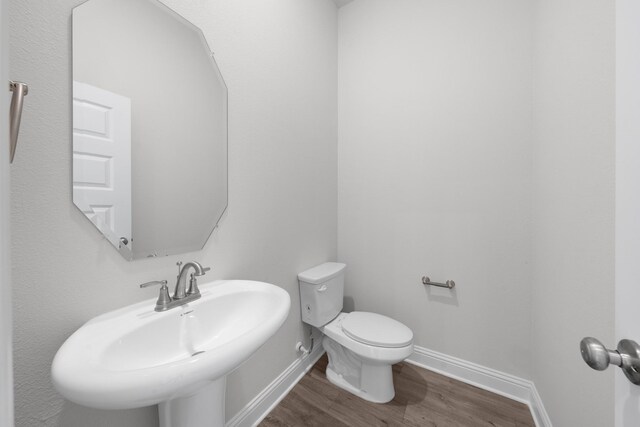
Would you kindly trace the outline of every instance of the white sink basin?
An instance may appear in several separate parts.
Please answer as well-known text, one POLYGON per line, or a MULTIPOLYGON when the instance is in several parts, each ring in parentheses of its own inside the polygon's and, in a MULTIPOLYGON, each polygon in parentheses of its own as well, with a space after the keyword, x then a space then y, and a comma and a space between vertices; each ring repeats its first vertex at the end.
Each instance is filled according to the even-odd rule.
MULTIPOLYGON (((155 298, 95 317, 77 330, 60 348, 53 361, 52 376, 55 387, 65 398, 82 405, 103 409, 126 409, 164 403, 195 395, 215 382, 222 393, 222 408, 224 408, 224 377, 250 356, 275 333, 287 317, 291 305, 288 292, 271 284, 251 281, 231 280, 212 282, 200 285, 201 298, 185 305, 163 312, 154 312, 155 298)), ((178 421, 163 420, 163 410, 161 406, 161 425, 176 425, 178 421)))

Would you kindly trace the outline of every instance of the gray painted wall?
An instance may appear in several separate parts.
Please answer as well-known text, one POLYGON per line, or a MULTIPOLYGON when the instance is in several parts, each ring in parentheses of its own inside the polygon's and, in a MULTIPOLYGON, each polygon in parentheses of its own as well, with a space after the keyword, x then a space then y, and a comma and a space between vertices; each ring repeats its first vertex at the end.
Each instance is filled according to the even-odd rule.
POLYGON ((534 98, 533 191, 532 337, 532 377, 554 424, 559 427, 568 426, 600 427, 613 425, 614 376, 621 374, 612 369, 602 373, 591 371, 581 359, 577 345, 584 336, 593 336, 614 347, 615 256, 614 252, 615 172, 615 1, 544 0, 536 2, 535 19, 534 98))
POLYGON ((367 0, 347 5, 339 13, 339 133, 338 258, 348 264, 346 289, 355 309, 381 312, 404 322, 416 332, 416 344, 533 380, 555 426, 598 427, 613 424, 613 369, 601 374, 589 370, 579 356, 578 343, 583 336, 594 336, 614 345, 614 154, 615 146, 614 3, 605 1, 401 1, 367 0), (425 273, 435 280, 456 279, 457 290, 423 289, 418 279, 425 273))
POLYGON ((345 291, 354 301, 355 309, 381 312, 407 324, 413 331, 418 345, 526 378, 530 376, 530 200, 531 94, 532 86, 531 3, 525 0, 386 1, 382 0, 357 1, 339 10, 339 185, 338 258, 348 264, 345 291), (455 280, 458 286, 452 291, 423 286, 420 279, 426 274, 436 281, 455 280))
POLYGON ((11 77, 29 82, 30 92, 23 118, 20 152, 12 168, 12 239, 15 334, 16 423, 17 427, 48 426, 81 427, 89 426, 150 427, 158 425, 155 408, 111 412, 86 409, 64 401, 51 386, 49 369, 56 350, 71 333, 95 315, 154 296, 158 290, 139 290, 138 284, 152 279, 174 279, 176 261, 193 259, 214 267, 207 277, 256 279, 271 282, 289 291, 293 303, 289 317, 275 337, 229 378, 227 390, 227 419, 234 415, 297 357, 294 345, 305 333, 299 316, 297 272, 336 257, 337 40, 336 4, 329 0, 167 1, 169 5, 203 29, 229 86, 229 209, 204 250, 181 256, 125 262, 71 202, 71 10, 80 0, 45 2, 34 0, 14 0, 10 2, 11 77))

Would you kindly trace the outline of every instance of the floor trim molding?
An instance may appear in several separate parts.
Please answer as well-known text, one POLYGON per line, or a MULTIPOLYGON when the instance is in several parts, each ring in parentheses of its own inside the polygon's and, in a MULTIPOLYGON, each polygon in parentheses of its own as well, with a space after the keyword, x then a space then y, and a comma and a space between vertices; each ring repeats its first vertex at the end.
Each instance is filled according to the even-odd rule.
POLYGON ((324 353, 323 345, 316 345, 311 354, 298 358, 292 363, 273 381, 239 412, 225 424, 225 427, 248 427, 255 426, 261 422, 289 392, 313 366, 324 353))
MULTIPOLYGON (((414 346, 414 353, 405 361, 418 366, 526 404, 530 407, 531 413, 537 427, 553 427, 538 392, 533 382, 461 359, 418 346, 414 346)), ((248 427, 255 426, 261 422, 289 392, 311 368, 324 353, 323 345, 317 345, 311 354, 295 360, 273 381, 238 413, 226 423, 226 427, 248 427)))
POLYGON ((441 374, 492 392, 526 404, 530 407, 531 412, 537 427, 552 427, 551 422, 533 382, 461 359, 418 346, 414 346, 414 353, 405 361, 415 365, 441 374))

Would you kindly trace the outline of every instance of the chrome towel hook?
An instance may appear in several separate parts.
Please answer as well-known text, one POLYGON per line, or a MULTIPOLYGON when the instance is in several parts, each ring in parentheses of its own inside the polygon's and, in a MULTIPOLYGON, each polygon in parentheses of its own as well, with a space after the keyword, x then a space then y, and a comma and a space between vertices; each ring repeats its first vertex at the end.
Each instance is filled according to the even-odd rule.
POLYGON ((26 83, 14 81, 9 81, 9 90, 13 93, 10 108, 10 163, 12 163, 14 159, 17 143, 21 119, 24 98, 28 93, 28 86, 26 83))

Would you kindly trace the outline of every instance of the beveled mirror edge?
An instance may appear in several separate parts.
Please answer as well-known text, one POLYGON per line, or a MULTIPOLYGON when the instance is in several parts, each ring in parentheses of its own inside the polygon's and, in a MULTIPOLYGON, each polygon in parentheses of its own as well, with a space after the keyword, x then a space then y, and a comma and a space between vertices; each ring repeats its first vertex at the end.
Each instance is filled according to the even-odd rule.
MULTIPOLYGON (((153 0, 159 5, 168 13, 172 14, 180 18, 184 23, 193 27, 205 49, 209 52, 209 58, 215 71, 218 73, 219 79, 222 83, 225 93, 226 131, 226 136, 225 140, 226 148, 226 194, 224 207, 215 222, 213 226, 201 245, 197 245, 192 249, 178 249, 174 251, 166 251, 166 253, 161 255, 156 254, 155 256, 167 256, 183 254, 203 250, 211 239, 211 237, 219 226, 221 220, 228 210, 229 204, 229 93, 227 84, 222 72, 215 59, 215 53, 212 49, 202 29, 198 26, 170 7, 160 0, 153 0)), ((130 261, 140 259, 145 259, 146 257, 134 258, 132 252, 130 261)), ((146 258, 155 257, 151 253, 146 258)))

